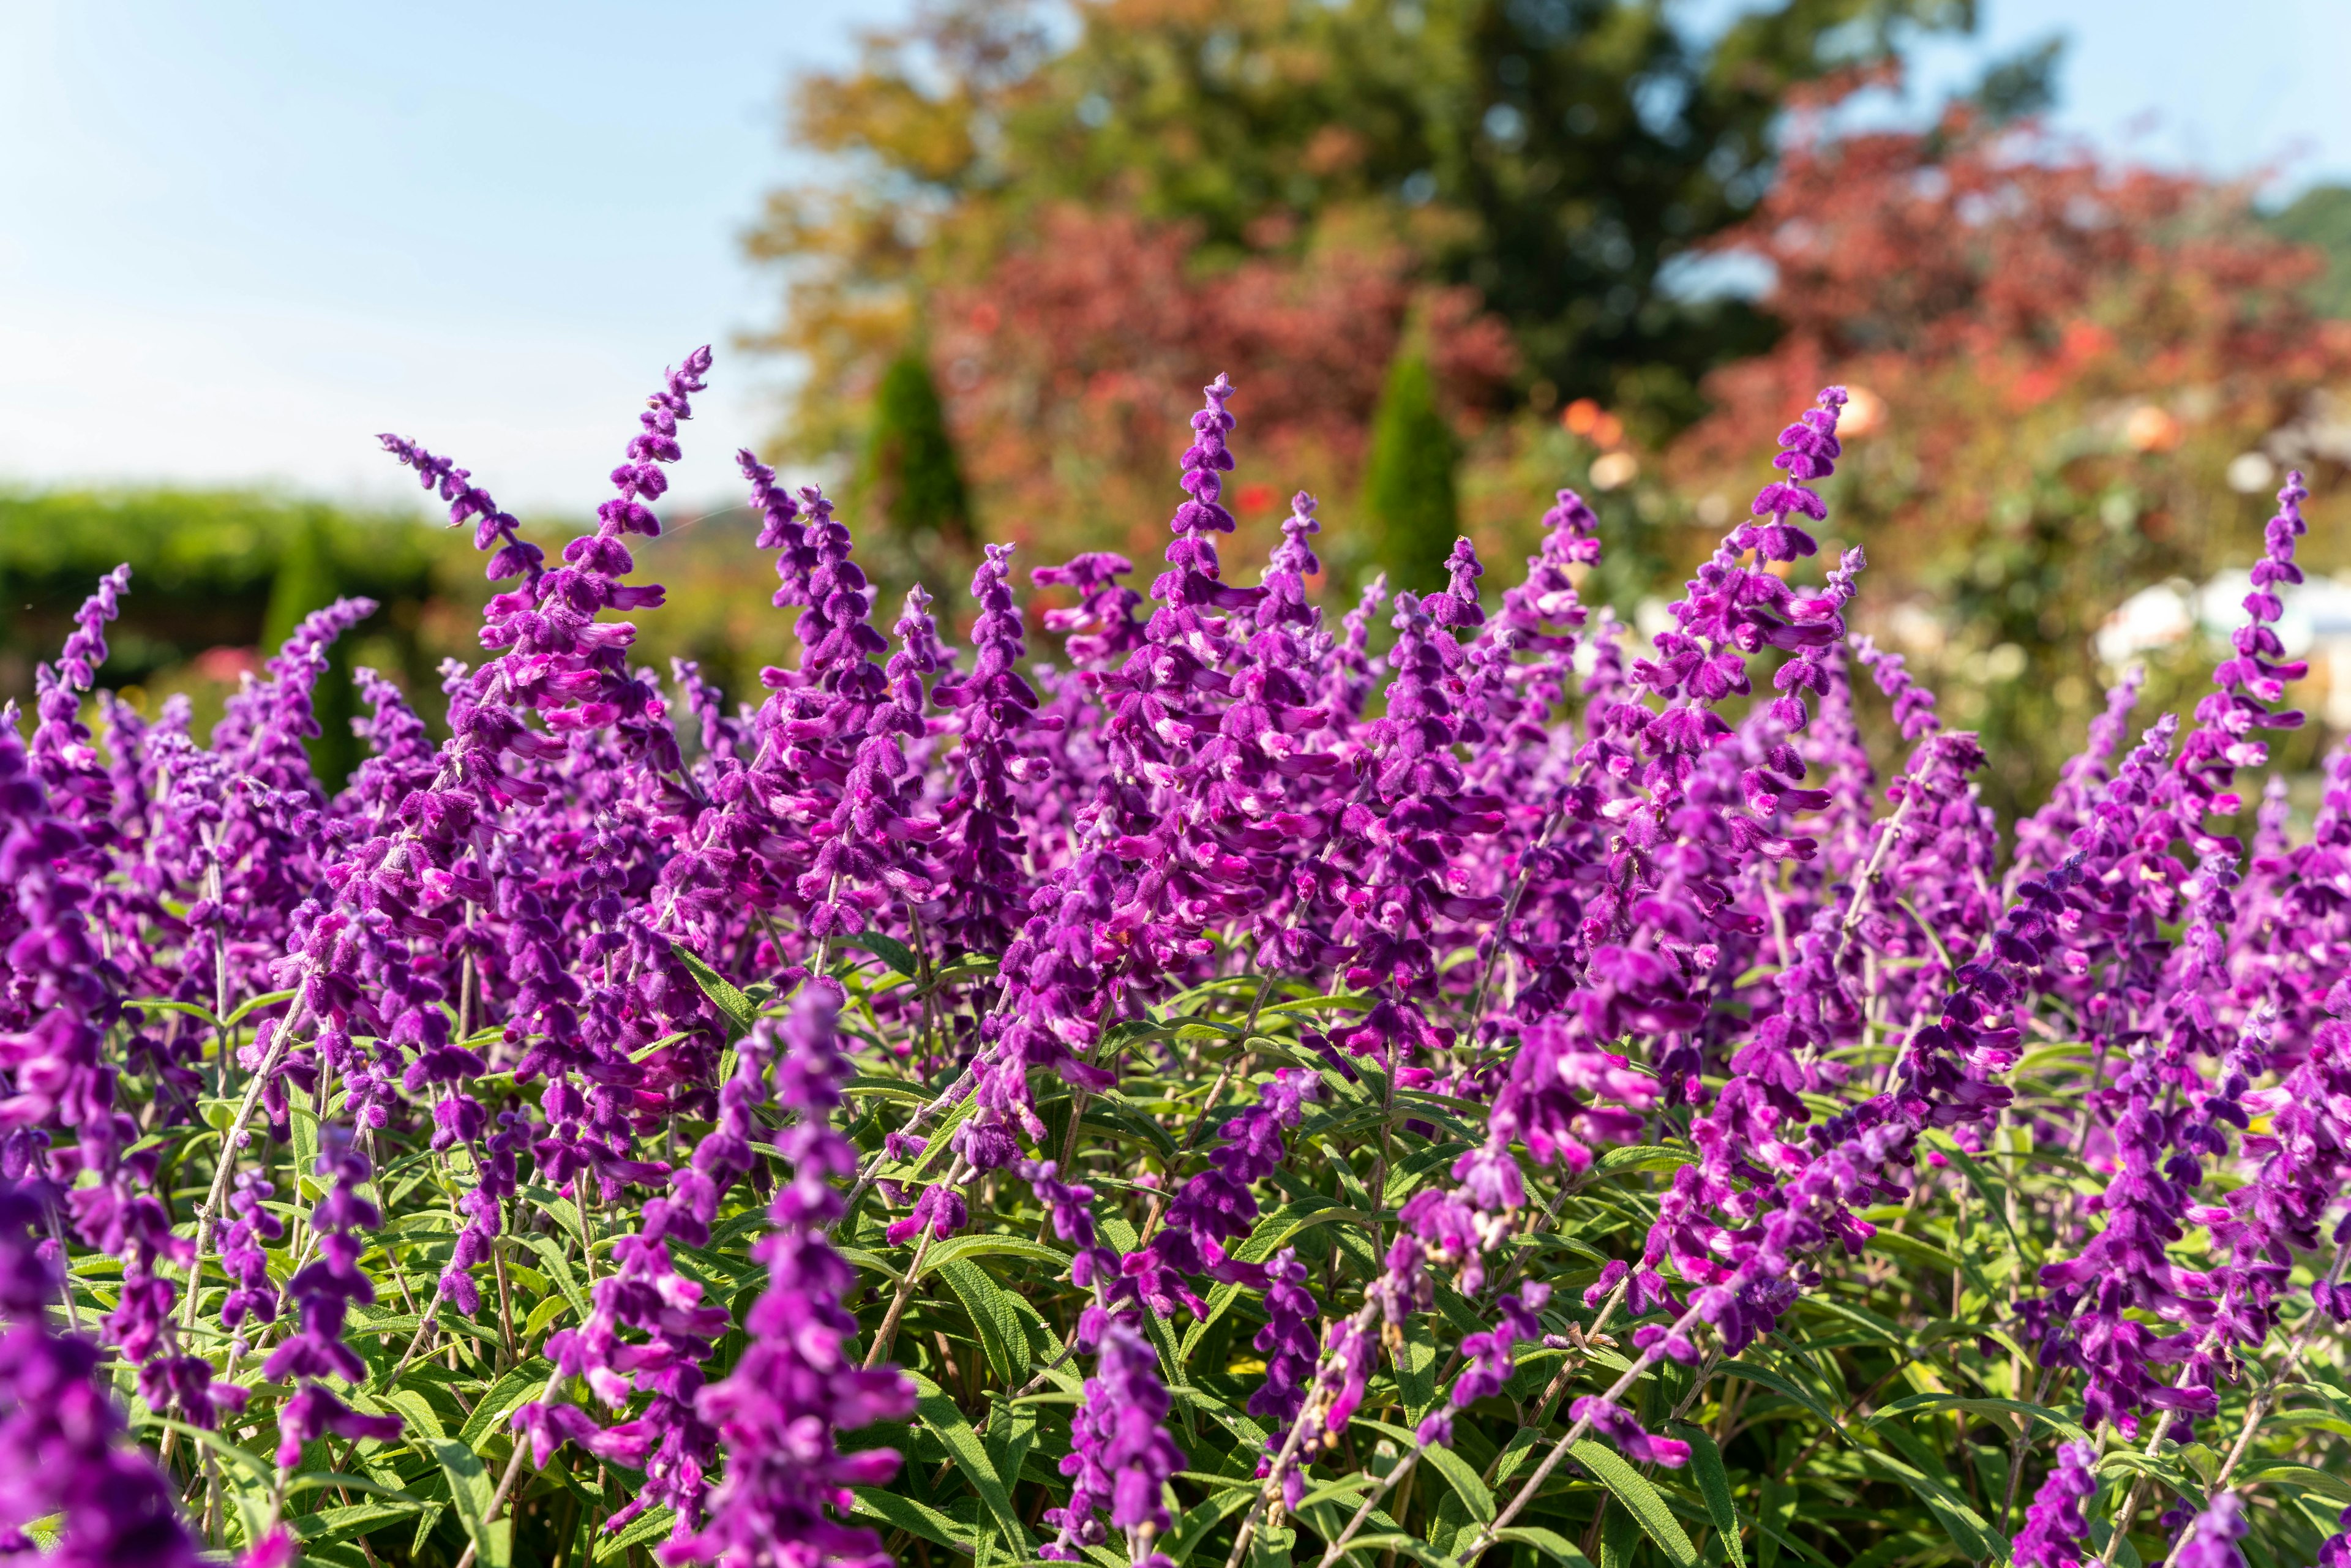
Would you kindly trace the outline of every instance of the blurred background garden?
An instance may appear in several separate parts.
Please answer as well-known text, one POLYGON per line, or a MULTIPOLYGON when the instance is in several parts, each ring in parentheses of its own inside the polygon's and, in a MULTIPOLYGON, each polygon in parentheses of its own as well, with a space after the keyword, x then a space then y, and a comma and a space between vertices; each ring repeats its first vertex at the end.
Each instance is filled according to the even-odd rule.
MULTIPOLYGON (((1154 570, 1197 388, 1220 369, 1238 384, 1236 572, 1249 581, 1299 486, 1321 497, 1323 603, 1343 609, 1371 577, 1431 587, 1457 532, 1509 580, 1556 487, 1577 487, 1601 512, 1607 557, 1585 595, 1644 627, 1759 483, 1778 427, 1827 381, 1855 389, 1827 536, 1869 551, 1857 625, 1907 655, 1995 759, 1983 787, 2002 808, 2040 792, 2124 664, 2147 664, 2152 714, 2202 682, 2285 470, 2310 476, 2310 576, 2285 625, 2314 662, 2285 761, 2302 770, 2351 723, 2351 546, 2341 527, 2351 445, 2351 136, 2325 67, 2351 55, 2345 8, 1899 0, 1082 0, 943 4, 468 13, 428 7, 379 31, 287 7, 5 6, 25 74, 0 275, 0 695, 21 699, 97 574, 126 559, 136 573, 104 679, 144 706, 181 690, 209 714, 302 613, 346 592, 382 605, 337 657, 386 670, 429 707, 444 658, 472 659, 481 569, 371 450, 381 429, 448 451, 549 543, 583 524, 630 430, 568 420, 715 339, 726 400, 690 428, 668 533, 639 556, 670 603, 641 620, 645 664, 689 658, 737 696, 791 645, 730 471, 737 443, 828 486, 888 596, 919 576, 957 617, 980 543, 1012 541, 1025 568, 1104 548, 1154 570)), ((320 761, 349 766, 347 728, 330 710, 320 761)))

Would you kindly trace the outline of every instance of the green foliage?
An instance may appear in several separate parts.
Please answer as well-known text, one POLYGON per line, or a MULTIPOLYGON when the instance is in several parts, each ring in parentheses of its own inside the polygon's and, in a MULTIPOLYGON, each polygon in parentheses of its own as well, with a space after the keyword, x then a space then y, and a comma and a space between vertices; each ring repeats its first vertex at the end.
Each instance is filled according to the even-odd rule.
POLYGON ((2324 314, 2339 319, 2351 319, 2351 186, 2325 184, 2313 187, 2268 220, 2268 226, 2282 238, 2316 247, 2325 257, 2325 274, 2309 287, 2311 303, 2324 314))
MULTIPOLYGON (((286 627, 338 593, 371 596, 385 607, 365 634, 391 639, 390 658, 415 679, 429 673, 418 640, 423 610, 438 588, 437 564, 463 549, 404 511, 369 512, 252 490, 154 489, 0 493, 0 696, 28 694, 33 663, 52 656, 70 626, 70 617, 101 573, 126 560, 134 570, 119 624, 109 632, 112 654, 102 680, 109 685, 139 684, 182 666, 209 648, 261 648, 266 630, 286 627)), ((349 684, 330 674, 321 688, 342 691, 349 684)))
POLYGON ((1433 376, 1425 356, 1409 351, 1399 355, 1391 369, 1374 422, 1364 482, 1364 505, 1373 529, 1374 557, 1395 588, 1422 591, 1445 586, 1444 562, 1460 531, 1460 517, 1455 475, 1460 446, 1438 405, 1433 376))
POLYGON ((934 612, 949 617, 956 581, 969 578, 974 533, 971 507, 964 475, 928 364, 919 350, 909 350, 892 361, 883 374, 871 412, 871 426, 848 498, 868 570, 883 590, 879 602, 889 611, 910 584, 920 580, 938 597, 934 612))
POLYGON ((840 407, 843 388, 874 387, 935 287, 968 282, 1058 201, 1196 225, 1204 262, 1251 254, 1308 258, 1319 238, 1406 246, 1433 279, 1473 285, 1517 335, 1527 386, 1619 395, 1635 390, 1665 424, 1690 417, 1704 371, 1768 342, 1769 324, 1738 301, 1694 301, 1664 285, 1667 267, 1752 207, 1770 176, 1773 128, 1792 89, 1836 70, 1889 58, 1907 33, 1971 26, 1969 0, 1778 0, 1704 37, 1655 0, 1334 0, 1321 2, 1099 0, 1079 6, 1074 30, 1049 24, 1041 5, 956 0, 926 10, 904 31, 872 35, 856 69, 796 84, 793 134, 801 146, 841 158, 841 176, 775 192, 749 248, 788 269, 789 305, 776 346, 812 363, 790 437, 815 453, 845 451, 858 426, 840 407))
MULTIPOLYGON (((306 616, 341 597, 329 540, 316 518, 287 540, 273 581, 259 643, 260 655, 266 659, 285 643, 306 616)), ((349 726, 359 706, 350 675, 350 636, 338 639, 314 695, 313 710, 321 733, 306 746, 315 772, 328 789, 339 789, 359 761, 359 745, 349 726)))
POLYGON ((929 538, 967 547, 972 532, 966 485, 928 366, 922 355, 909 351, 893 361, 883 374, 874 399, 871 432, 857 484, 860 515, 913 546, 929 538))

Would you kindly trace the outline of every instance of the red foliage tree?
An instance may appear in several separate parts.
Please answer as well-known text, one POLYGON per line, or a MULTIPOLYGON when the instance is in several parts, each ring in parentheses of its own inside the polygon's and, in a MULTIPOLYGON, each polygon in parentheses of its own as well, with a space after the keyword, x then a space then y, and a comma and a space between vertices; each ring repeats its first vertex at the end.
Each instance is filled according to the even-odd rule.
MULTIPOLYGON (((1128 212, 1058 206, 1043 212, 1033 241, 1011 249, 981 278, 935 295, 931 353, 953 427, 973 478, 1000 503, 995 513, 1047 552, 1096 538, 1106 522, 1129 530, 1134 549, 1151 549, 1155 496, 1165 500, 1196 390, 1222 370, 1235 380, 1245 465, 1349 489, 1389 361, 1408 330, 1425 332, 1434 365, 1462 416, 1476 417, 1513 369, 1508 326, 1480 310, 1474 291, 1419 284, 1401 246, 1319 246, 1299 261, 1257 256, 1218 267, 1201 255, 1193 225, 1155 223, 1128 212)), ((1272 513, 1274 498, 1243 483, 1243 512, 1272 513)))

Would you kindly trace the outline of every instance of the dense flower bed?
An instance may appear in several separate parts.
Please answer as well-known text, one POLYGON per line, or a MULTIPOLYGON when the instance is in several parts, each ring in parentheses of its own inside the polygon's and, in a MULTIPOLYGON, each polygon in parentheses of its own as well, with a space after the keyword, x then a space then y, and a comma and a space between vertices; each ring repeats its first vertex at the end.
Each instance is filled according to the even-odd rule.
POLYGON ((492 558, 482 664, 446 669, 452 737, 437 747, 392 683, 361 671, 369 761, 330 796, 304 755, 327 649, 364 604, 316 613, 199 745, 179 705, 151 722, 92 685, 127 572, 103 581, 40 687, 29 742, 0 725, 0 1561, 50 1545, 71 1563, 514 1563, 1249 1562, 2125 1563, 2169 1541, 2177 1564, 2347 1560, 2329 1463, 2351 1426, 2337 1351, 2351 1057, 2351 752, 2337 752, 2308 842, 2272 779, 2250 847, 2227 831, 2295 667, 2271 630, 2303 526, 2290 484, 2212 695, 2132 737, 2128 680, 2008 856, 1969 779, 1984 758, 1892 656, 1845 632, 1863 554, 1813 568, 1843 392, 1787 427, 1774 479, 1643 651, 1574 587, 1602 549, 1589 509, 1562 491, 1523 580, 1489 607, 1466 540, 1443 593, 1365 596, 1333 629, 1307 597, 1318 518, 1303 494, 1256 587, 1224 575, 1232 387, 1208 387, 1148 604, 1107 554, 1036 569, 1058 654, 1032 664, 1010 549, 987 548, 968 649, 947 648, 916 589, 886 635, 831 504, 740 459, 804 653, 755 706, 630 665, 631 623, 663 591, 626 580, 709 361, 699 351, 655 393, 591 532, 549 560, 464 468, 385 437, 492 558), (1881 789, 1853 717, 1856 668, 1889 697, 1910 752, 1881 789))

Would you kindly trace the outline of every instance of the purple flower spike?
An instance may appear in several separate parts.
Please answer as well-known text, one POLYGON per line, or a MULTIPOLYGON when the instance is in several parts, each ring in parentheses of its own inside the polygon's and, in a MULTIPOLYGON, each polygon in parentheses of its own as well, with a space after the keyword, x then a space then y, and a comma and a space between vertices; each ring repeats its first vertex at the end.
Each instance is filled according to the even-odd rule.
POLYGON ((837 1017, 844 998, 833 981, 811 980, 776 1040, 777 1101, 796 1117, 776 1140, 793 1174, 769 1207, 775 1229, 754 1250, 768 1270, 768 1283, 745 1324, 750 1342, 730 1377, 700 1392, 695 1414, 716 1428, 728 1452, 726 1473, 708 1500, 706 1523, 657 1550, 665 1565, 706 1562, 828 1562, 884 1568, 888 1560, 874 1531, 839 1522, 852 1486, 885 1484, 898 1472, 900 1455, 885 1448, 842 1454, 835 1435, 912 1413, 914 1387, 893 1367, 861 1370, 852 1354, 859 1328, 841 1302, 857 1276, 825 1239, 823 1228, 841 1212, 834 1180, 855 1172, 856 1151, 830 1123, 851 1068, 840 1049, 837 1017))
POLYGON ((497 547, 485 572, 493 582, 520 575, 526 591, 533 590, 543 572, 544 553, 538 547, 518 538, 518 519, 498 507, 488 492, 472 484, 470 472, 404 438, 387 433, 377 437, 385 450, 418 474, 421 486, 449 505, 448 526, 453 528, 475 521, 475 547, 477 552, 497 547))
POLYGON ((399 1438, 404 1423, 398 1416, 371 1416, 353 1410, 316 1383, 308 1383, 282 1407, 278 1415, 280 1438, 275 1462, 281 1472, 292 1470, 299 1461, 304 1444, 327 1436, 390 1442, 399 1438))
POLYGON ((1106 1537, 1097 1515, 1107 1508, 1112 1527, 1127 1533, 1133 1559, 1140 1561, 1152 1540, 1167 1532, 1173 1522, 1164 1500, 1166 1482, 1186 1461, 1164 1428, 1172 1402, 1158 1375, 1156 1354, 1138 1332, 1123 1320, 1113 1320, 1099 1342, 1096 1375, 1085 1383, 1085 1400, 1073 1427, 1071 1453, 1061 1462, 1061 1473, 1075 1479, 1068 1507, 1046 1511, 1045 1521, 1061 1528, 1056 1541, 1040 1550, 1042 1556, 1061 1561, 1082 1561, 1080 1547, 1100 1543, 1106 1537))
POLYGON ((162 1471, 144 1455, 123 1445, 124 1419, 99 1373, 99 1352, 89 1340, 51 1334, 45 1319, 58 1292, 58 1279, 30 1234, 40 1220, 39 1204, 19 1186, 0 1183, 0 1553, 26 1547, 20 1527, 48 1516, 59 1516, 59 1553, 43 1561, 91 1565, 137 1564, 139 1568, 197 1568, 198 1544, 177 1517, 172 1489, 162 1471))
POLYGON ((1784 520, 1790 513, 1799 513, 1816 522, 1826 518, 1825 505, 1809 485, 1832 475, 1842 449, 1835 434, 1840 412, 1848 400, 1844 388, 1833 385, 1819 393, 1817 408, 1807 411, 1779 434, 1782 450, 1772 463, 1789 477, 1765 486, 1752 503, 1752 515, 1771 519, 1759 533, 1755 544, 1766 559, 1785 560, 1813 553, 1817 546, 1802 529, 1784 520))
POLYGON ((1570 1416, 1573 1421, 1589 1421, 1593 1429, 1611 1438, 1628 1458, 1638 1463, 1655 1463, 1676 1469, 1687 1462, 1690 1450, 1689 1444, 1679 1440, 1655 1437, 1646 1432, 1635 1416, 1613 1402, 1595 1396, 1580 1397, 1571 1405, 1570 1416))
POLYGON ((2057 1465, 2043 1482, 2027 1511, 2025 1524, 2014 1542, 2014 1560, 2019 1568, 2082 1568, 2090 1531, 2083 1510, 2098 1487, 2093 1471, 2097 1451, 2086 1443, 2069 1443, 2060 1446, 2057 1465))
POLYGON ((2245 1568, 2245 1558, 2234 1544, 2250 1531, 2250 1521, 2244 1519, 2241 1501, 2234 1492, 2223 1492, 2213 1497, 2205 1511, 2196 1516, 2169 1559, 2173 1568, 2245 1568))

